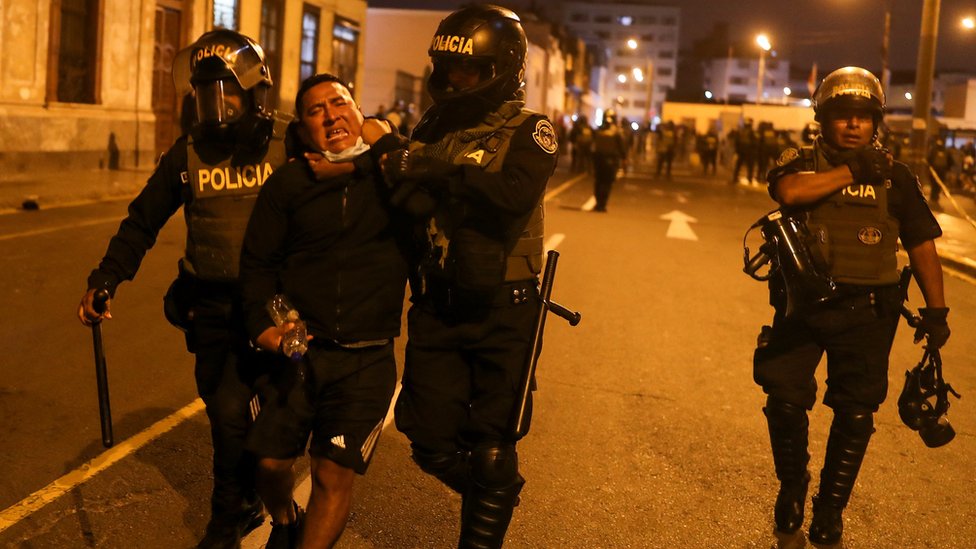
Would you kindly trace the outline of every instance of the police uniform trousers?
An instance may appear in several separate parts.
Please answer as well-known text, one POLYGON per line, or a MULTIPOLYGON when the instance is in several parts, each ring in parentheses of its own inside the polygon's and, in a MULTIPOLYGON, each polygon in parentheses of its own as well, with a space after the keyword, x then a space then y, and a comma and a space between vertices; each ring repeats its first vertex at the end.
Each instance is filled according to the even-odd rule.
POLYGON ((401 392, 396 403, 396 425, 415 446, 434 453, 451 453, 467 450, 487 442, 510 442, 508 431, 519 383, 531 341, 539 301, 535 280, 503 285, 487 313, 466 320, 463 310, 459 315, 447 314, 434 305, 434 300, 424 295, 408 311, 408 338, 401 392), (516 289, 529 299, 511 299, 516 289))
POLYGON ((267 355, 263 356, 250 347, 243 323, 243 317, 236 294, 231 285, 194 280, 193 317, 187 332, 188 349, 195 355, 195 375, 198 392, 204 403, 211 427, 213 450, 213 469, 214 483, 211 501, 212 519, 221 522, 233 522, 239 518, 242 506, 255 504, 256 496, 254 490, 255 460, 244 448, 245 436, 251 420, 250 404, 258 377, 266 370, 267 355))
POLYGON ((876 411, 887 395, 889 354, 899 319, 901 299, 897 286, 880 287, 870 292, 836 298, 788 319, 778 310, 771 329, 765 328, 754 355, 754 379, 770 397, 808 409, 812 408, 816 400, 817 385, 814 375, 823 354, 827 354, 827 374, 824 404, 836 410, 876 411))
POLYGON ((596 204, 594 209, 601 210, 605 210, 613 184, 615 182, 620 165, 620 159, 616 157, 611 157, 594 153, 594 195, 596 204))

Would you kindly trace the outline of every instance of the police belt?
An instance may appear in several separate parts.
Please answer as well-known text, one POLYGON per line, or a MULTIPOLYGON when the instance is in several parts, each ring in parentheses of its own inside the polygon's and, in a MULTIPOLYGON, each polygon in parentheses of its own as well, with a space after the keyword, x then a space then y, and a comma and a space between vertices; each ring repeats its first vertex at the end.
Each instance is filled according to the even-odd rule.
POLYGON ((863 286, 847 284, 837 284, 838 296, 831 299, 822 304, 822 308, 833 309, 856 309, 893 304, 896 308, 902 302, 901 290, 897 284, 881 286, 863 286))
MULTIPOLYGON (((538 282, 534 279, 530 279, 503 283, 493 290, 491 298, 484 301, 484 306, 499 307, 522 304, 527 302, 532 298, 538 295, 538 282)), ((449 304, 455 301, 454 297, 460 292, 454 285, 440 281, 429 276, 426 280, 426 286, 423 298, 426 302, 431 303, 449 304)))

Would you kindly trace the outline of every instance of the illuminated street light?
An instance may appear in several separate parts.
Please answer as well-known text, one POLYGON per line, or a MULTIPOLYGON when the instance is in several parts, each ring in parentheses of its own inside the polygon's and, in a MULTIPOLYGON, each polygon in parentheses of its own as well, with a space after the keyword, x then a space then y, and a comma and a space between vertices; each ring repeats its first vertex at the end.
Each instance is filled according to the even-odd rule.
POLYGON ((627 82, 627 76, 624 74, 618 74, 617 79, 618 82, 622 84, 627 82))
POLYGON ((765 53, 771 49, 771 44, 767 34, 760 34, 756 36, 756 42, 760 48, 760 53, 758 69, 757 90, 756 104, 762 103, 763 82, 765 69, 765 53))
POLYGON ((711 91, 710 90, 706 90, 704 93, 704 96, 708 99, 712 99, 713 97, 713 95, 711 91))
POLYGON ((644 80, 644 73, 642 69, 638 67, 636 67, 632 69, 632 74, 636 82, 643 82, 644 80))
POLYGON ((789 87, 784 87, 783 90, 783 94, 786 96, 790 96, 792 92, 791 88, 789 87))
POLYGON ((911 92, 905 92, 905 98, 910 101, 911 101, 913 97, 911 92))
POLYGON ((972 17, 966 17, 961 20, 961 24, 965 29, 969 30, 973 30, 976 26, 976 20, 972 17))

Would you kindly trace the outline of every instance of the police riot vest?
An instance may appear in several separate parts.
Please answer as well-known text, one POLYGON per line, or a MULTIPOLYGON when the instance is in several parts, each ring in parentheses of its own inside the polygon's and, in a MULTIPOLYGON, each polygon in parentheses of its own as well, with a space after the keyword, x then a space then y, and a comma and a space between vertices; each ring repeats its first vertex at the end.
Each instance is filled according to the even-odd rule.
MULTIPOLYGON (((870 286, 896 284, 899 279, 896 254, 899 229, 899 221, 890 214, 889 205, 890 180, 869 184, 853 183, 826 197, 807 213, 807 226, 828 265, 831 278, 838 283, 870 286)), ((809 167, 818 172, 827 171, 834 168, 819 147, 804 147, 803 157, 809 167)))
POLYGON ((205 161, 194 145, 192 137, 188 138, 188 183, 191 187, 192 199, 186 204, 187 236, 184 265, 189 273, 203 280, 224 282, 237 280, 240 254, 245 230, 260 188, 275 169, 288 160, 284 141, 288 120, 276 118, 272 137, 264 148, 253 152, 238 150, 229 155, 220 155, 219 159, 212 160, 204 153, 205 161))
MULTIPOLYGON (((532 211, 515 220, 501 233, 490 234, 481 228, 474 228, 473 215, 462 200, 441 200, 428 224, 427 232, 430 245, 428 263, 429 274, 447 279, 461 287, 484 291, 488 291, 505 281, 529 280, 542 271, 544 220, 543 196, 541 196, 532 211)), ((456 165, 473 165, 491 173, 501 171, 512 137, 519 126, 536 112, 524 108, 523 101, 507 101, 486 117, 478 126, 450 132, 442 139, 434 143, 411 142, 411 154, 443 160, 456 165)))

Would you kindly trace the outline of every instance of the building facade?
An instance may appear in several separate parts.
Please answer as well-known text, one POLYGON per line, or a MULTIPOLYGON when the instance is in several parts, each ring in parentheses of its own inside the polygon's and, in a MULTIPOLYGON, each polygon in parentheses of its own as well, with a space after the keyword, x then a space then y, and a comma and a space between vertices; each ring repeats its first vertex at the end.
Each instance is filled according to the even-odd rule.
POLYGON ((680 7, 619 2, 564 2, 562 16, 565 25, 589 44, 601 50, 607 78, 603 92, 603 110, 615 108, 619 117, 646 123, 659 115, 668 90, 674 88, 679 44, 680 7))
MULTIPOLYGON (((787 104, 793 91, 789 88, 790 62, 770 55, 763 60, 762 99, 757 99, 759 91, 759 60, 758 55, 753 58, 719 58, 710 60, 704 63, 704 73, 703 84, 706 91, 711 92, 713 101, 724 103, 770 103, 787 104), (789 94, 784 90, 790 89, 789 94)), ((804 96, 807 90, 799 90, 804 96)))
POLYGON ((0 120, 0 174, 108 168, 115 147, 120 168, 149 168, 180 134, 180 106, 171 77, 173 55, 204 32, 219 27, 234 29, 257 40, 265 50, 275 86, 274 93, 278 108, 291 113, 300 80, 315 72, 330 71, 347 80, 355 94, 363 77, 361 37, 365 30, 366 0, 5 0, 0 7, 0 120))

